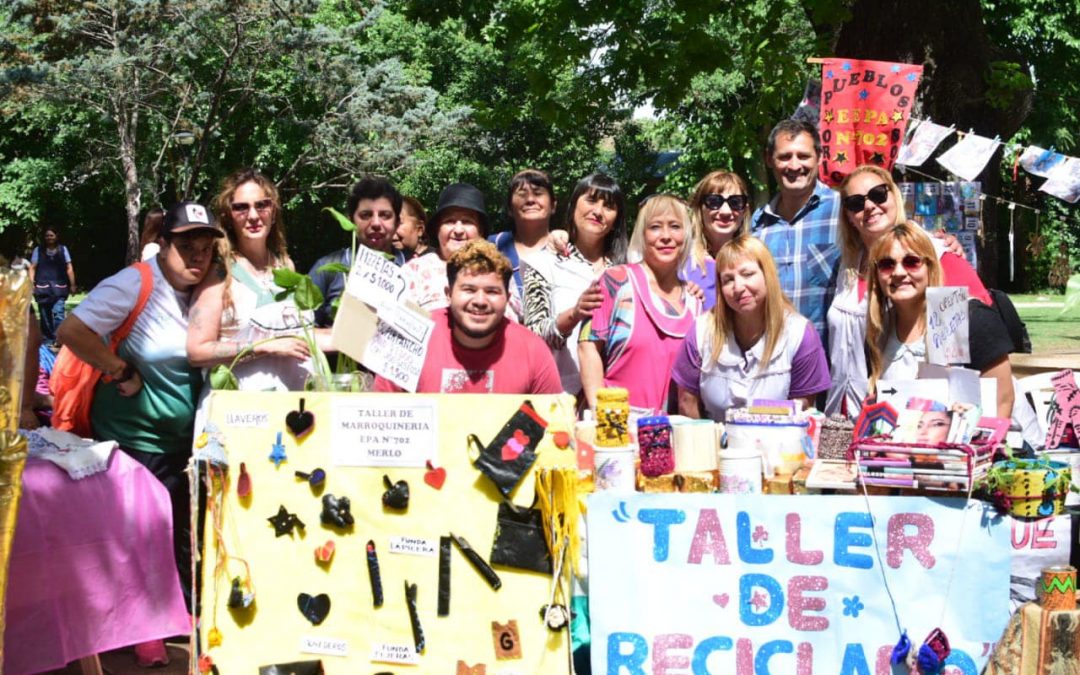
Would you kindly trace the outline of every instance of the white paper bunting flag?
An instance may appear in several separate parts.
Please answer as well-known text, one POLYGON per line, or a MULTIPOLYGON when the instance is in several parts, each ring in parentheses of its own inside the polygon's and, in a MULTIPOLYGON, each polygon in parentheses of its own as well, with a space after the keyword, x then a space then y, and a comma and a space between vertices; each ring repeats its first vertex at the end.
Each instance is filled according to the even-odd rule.
POLYGON ((954 146, 937 158, 939 164, 952 173, 968 181, 973 181, 983 170, 1001 143, 1000 139, 983 137, 973 133, 969 133, 954 146))
POLYGON ((955 126, 945 127, 927 120, 919 121, 912 135, 899 150, 896 164, 907 166, 921 166, 944 139, 955 130, 955 126))
POLYGON ((1061 154, 1035 146, 1029 146, 1024 151, 1019 160, 1019 165, 1032 175, 1043 177, 1049 177, 1051 172, 1065 161, 1066 157, 1061 154))
POLYGON ((1072 157, 1067 157, 1050 172, 1048 178, 1039 189, 1047 193, 1071 203, 1076 203, 1080 198, 1080 159, 1072 157))

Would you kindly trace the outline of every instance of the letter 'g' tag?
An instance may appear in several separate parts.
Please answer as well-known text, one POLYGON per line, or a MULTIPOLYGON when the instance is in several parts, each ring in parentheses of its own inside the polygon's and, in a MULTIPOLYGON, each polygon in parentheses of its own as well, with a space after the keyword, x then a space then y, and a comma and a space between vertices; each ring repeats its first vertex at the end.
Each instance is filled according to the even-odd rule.
POLYGON ((496 621, 492 621, 492 633, 496 659, 501 660, 518 659, 522 658, 519 634, 516 620, 510 620, 505 626, 496 621))

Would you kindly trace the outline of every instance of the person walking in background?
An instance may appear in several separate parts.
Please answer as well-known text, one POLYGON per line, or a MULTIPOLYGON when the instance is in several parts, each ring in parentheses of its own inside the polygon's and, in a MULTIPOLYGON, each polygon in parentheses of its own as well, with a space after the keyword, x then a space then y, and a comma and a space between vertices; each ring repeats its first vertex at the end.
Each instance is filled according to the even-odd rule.
POLYGON ((64 319, 66 299, 75 289, 75 279, 71 256, 66 246, 60 244, 58 227, 46 226, 42 232, 42 245, 36 246, 31 254, 29 273, 37 305, 42 339, 55 346, 57 329, 64 319))

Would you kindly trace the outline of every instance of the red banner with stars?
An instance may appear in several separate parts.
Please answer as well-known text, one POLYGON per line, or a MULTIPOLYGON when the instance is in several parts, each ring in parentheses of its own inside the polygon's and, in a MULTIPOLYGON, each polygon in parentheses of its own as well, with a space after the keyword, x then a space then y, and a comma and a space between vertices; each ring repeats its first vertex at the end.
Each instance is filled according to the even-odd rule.
POLYGON ((821 180, 835 187, 856 167, 871 163, 891 170, 903 140, 915 94, 923 68, 917 65, 838 58, 822 59, 822 88, 819 127, 823 149, 819 171, 821 180))

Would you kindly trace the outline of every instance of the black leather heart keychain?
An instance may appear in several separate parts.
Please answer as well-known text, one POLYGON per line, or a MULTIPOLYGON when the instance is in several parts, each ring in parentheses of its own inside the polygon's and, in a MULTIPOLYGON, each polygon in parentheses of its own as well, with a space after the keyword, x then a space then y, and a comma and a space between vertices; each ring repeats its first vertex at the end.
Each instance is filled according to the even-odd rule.
POLYGON ((330 597, 324 593, 314 596, 304 593, 300 593, 297 598, 298 607, 303 616, 309 620, 313 625, 319 625, 327 616, 330 610, 331 604, 330 597))
POLYGON ((299 405, 299 409, 291 411, 287 414, 285 422, 289 433, 299 441, 309 435, 314 428, 315 420, 314 414, 305 410, 305 398, 300 398, 299 405))

